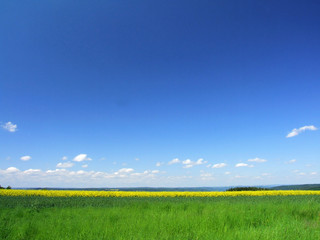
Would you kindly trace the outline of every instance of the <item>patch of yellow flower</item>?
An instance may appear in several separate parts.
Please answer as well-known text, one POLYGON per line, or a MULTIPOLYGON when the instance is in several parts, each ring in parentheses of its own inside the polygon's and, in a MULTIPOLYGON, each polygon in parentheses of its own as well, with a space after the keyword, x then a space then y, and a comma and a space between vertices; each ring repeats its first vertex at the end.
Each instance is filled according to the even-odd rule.
POLYGON ((4 189, 0 191, 0 196, 34 196, 57 197, 225 197, 248 196, 278 196, 301 195, 320 195, 320 191, 294 190, 285 190, 263 191, 241 191, 219 192, 173 192, 169 191, 165 192, 157 192, 135 191, 87 191, 65 190, 8 190, 4 189))

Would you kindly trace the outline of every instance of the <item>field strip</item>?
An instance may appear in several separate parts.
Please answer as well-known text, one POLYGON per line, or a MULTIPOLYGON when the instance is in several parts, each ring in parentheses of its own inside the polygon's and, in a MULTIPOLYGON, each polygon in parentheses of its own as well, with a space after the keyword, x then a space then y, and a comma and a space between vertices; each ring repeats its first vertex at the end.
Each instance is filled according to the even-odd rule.
POLYGON ((68 190, 5 190, 0 190, 0 196, 34 196, 57 197, 225 197, 248 196, 285 196, 308 195, 320 195, 320 191, 296 190, 283 190, 261 191, 251 191, 217 192, 172 192, 168 191, 164 192, 158 192, 136 191, 90 191, 68 190))

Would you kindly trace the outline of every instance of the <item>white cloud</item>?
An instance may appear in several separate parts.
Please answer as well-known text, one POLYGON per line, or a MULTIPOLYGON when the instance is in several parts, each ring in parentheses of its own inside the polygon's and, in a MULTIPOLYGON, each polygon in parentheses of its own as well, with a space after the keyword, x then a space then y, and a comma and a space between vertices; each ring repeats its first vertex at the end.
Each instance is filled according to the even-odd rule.
POLYGON ((259 158, 256 158, 252 159, 248 159, 249 162, 255 162, 260 163, 268 161, 267 160, 259 158))
POLYGON ((244 163, 239 163, 234 166, 236 167, 253 167, 255 166, 244 163))
POLYGON ((124 168, 120 169, 116 172, 114 173, 117 174, 122 174, 129 173, 134 171, 134 169, 130 168, 124 168))
POLYGON ((181 162, 183 163, 181 164, 186 165, 182 168, 190 168, 197 165, 201 165, 206 163, 208 162, 203 160, 205 159, 200 158, 196 161, 192 161, 189 159, 187 159, 181 162))
POLYGON ((211 167, 214 168, 222 168, 227 166, 227 164, 225 163, 217 163, 219 164, 215 164, 211 167))
POLYGON ((50 174, 53 173, 63 173, 68 171, 65 169, 56 169, 54 170, 48 170, 45 172, 50 174))
POLYGON ((174 159, 168 162, 168 165, 177 164, 175 163, 180 163, 180 160, 177 158, 174 159))
POLYGON ((76 157, 74 157, 73 161, 79 162, 86 161, 91 161, 92 159, 88 157, 87 158, 87 154, 81 154, 77 155, 76 157))
POLYGON ((212 174, 210 173, 204 173, 200 174, 200 176, 201 180, 205 180, 203 181, 209 180, 213 180, 214 178, 212 174))
POLYGON ((29 174, 36 174, 41 172, 41 170, 39 169, 29 169, 25 171, 22 173, 29 174))
POLYGON ((317 175, 317 172, 311 172, 310 175, 317 175))
POLYGON ((62 159, 64 161, 66 161, 68 158, 65 156, 63 156, 62 159))
POLYGON ((17 130, 17 125, 12 123, 13 122, 9 122, 5 123, 3 126, 2 124, 2 128, 10 132, 16 132, 17 130))
POLYGON ((58 163, 56 167, 61 168, 70 168, 74 166, 74 163, 70 162, 66 162, 62 163, 58 163))
POLYGON ((314 131, 318 129, 313 125, 309 125, 311 126, 304 126, 297 129, 297 128, 294 129, 285 137, 290 138, 296 136, 305 131, 308 130, 314 131))
POLYGON ((303 176, 307 174, 303 172, 300 172, 301 173, 297 174, 303 176))
POLYGON ((232 173, 228 171, 224 173, 226 174, 224 175, 230 175, 232 173))
POLYGON ((164 164, 162 162, 158 162, 157 161, 156 166, 159 167, 164 164))
POLYGON ((137 161, 141 160, 139 158, 135 158, 136 162, 137 161))
POLYGON ((189 159, 187 159, 183 161, 182 164, 188 165, 192 163, 194 163, 189 159))
POLYGON ((295 159, 293 159, 286 162, 288 164, 292 164, 296 162, 298 160, 295 159))
POLYGON ((8 174, 9 173, 19 172, 20 170, 14 167, 10 167, 5 170, 8 174))
POLYGON ((130 168, 124 168, 114 172, 90 171, 81 170, 77 171, 72 171, 65 169, 54 169, 45 171, 38 169, 30 169, 23 171, 21 171, 13 166, 5 170, 0 169, 0 183, 7 185, 13 185, 16 187, 89 187, 103 186, 107 181, 108 186, 119 187, 123 186, 124 187, 132 186, 133 187, 139 185, 144 187, 146 183, 157 186, 163 186, 161 179, 167 177, 157 176, 160 174, 159 170, 148 170, 141 172, 134 172, 134 169, 130 168))
POLYGON ((190 168, 194 166, 195 165, 189 164, 186 165, 182 168, 190 168))
POLYGON ((84 168, 87 168, 88 166, 88 164, 85 164, 80 167, 84 168))
POLYGON ((20 159, 20 160, 25 161, 29 161, 31 158, 31 156, 22 156, 20 159))

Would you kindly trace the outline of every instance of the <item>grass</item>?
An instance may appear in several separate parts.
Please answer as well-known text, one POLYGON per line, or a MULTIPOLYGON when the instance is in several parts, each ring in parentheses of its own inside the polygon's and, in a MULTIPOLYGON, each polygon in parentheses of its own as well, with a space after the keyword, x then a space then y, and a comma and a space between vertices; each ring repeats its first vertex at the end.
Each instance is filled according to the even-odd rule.
POLYGON ((0 196, 0 239, 113 239, 214 239, 220 240, 235 239, 318 239, 320 235, 320 196, 281 196, 247 197, 190 198, 127 198, 75 197, 63 198, 57 197, 53 198, 43 197, 6 197, 0 196))

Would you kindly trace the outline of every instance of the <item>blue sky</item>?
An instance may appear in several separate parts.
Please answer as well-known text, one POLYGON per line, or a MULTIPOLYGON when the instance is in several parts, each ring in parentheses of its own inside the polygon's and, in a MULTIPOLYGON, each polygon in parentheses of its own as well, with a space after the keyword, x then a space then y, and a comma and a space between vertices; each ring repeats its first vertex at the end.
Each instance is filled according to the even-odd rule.
POLYGON ((320 165, 319 131, 320 47, 320 5, 318 1, 169 1, 67 1, 13 1, 0 2, 0 184, 16 187, 110 187, 133 186, 211 186, 319 183, 320 165))

